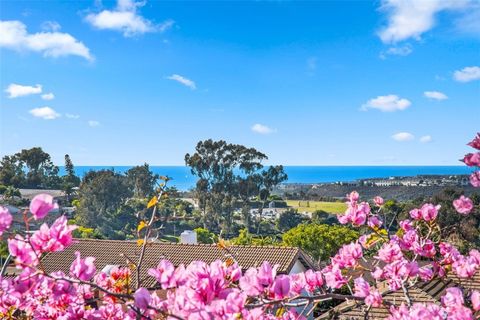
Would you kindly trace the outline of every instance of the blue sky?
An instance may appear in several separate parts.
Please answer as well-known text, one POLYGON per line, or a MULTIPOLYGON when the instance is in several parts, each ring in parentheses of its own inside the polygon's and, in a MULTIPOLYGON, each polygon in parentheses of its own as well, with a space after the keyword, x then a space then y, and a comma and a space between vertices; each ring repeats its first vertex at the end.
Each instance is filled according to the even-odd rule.
POLYGON ((289 165, 442 165, 459 164, 458 159, 469 149, 465 145, 480 128, 480 2, 476 0, 386 1, 326 1, 210 2, 156 1, 138 2, 118 1, 2 1, 0 13, 1 92, 0 109, 0 155, 11 154, 23 148, 40 146, 52 155, 54 162, 62 165, 64 153, 69 153, 76 165, 132 165, 147 162, 153 165, 182 165, 185 153, 193 151, 196 142, 207 137, 255 147, 269 155, 269 163, 289 165))

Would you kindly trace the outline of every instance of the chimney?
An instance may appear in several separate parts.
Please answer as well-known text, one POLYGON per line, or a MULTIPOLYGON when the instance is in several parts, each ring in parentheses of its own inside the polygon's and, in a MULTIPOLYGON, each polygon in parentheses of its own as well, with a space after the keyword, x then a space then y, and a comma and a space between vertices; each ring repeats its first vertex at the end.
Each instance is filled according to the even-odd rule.
POLYGON ((195 231, 189 230, 184 230, 180 235, 180 243, 185 244, 197 244, 197 235, 195 231))

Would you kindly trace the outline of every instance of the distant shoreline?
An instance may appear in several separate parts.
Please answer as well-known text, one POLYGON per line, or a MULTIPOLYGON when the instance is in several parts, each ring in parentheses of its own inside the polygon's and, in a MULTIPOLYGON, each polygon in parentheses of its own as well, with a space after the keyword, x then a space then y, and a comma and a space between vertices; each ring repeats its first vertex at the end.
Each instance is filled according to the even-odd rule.
MULTIPOLYGON (((419 175, 451 175, 468 174, 473 170, 465 166, 284 166, 285 170, 289 177, 287 184, 297 183, 298 184, 313 184, 343 182, 351 182, 362 179, 367 179, 395 177, 411 177, 419 175)), ((197 180, 197 178, 191 174, 189 167, 183 166, 149 166, 154 173, 174 178, 169 184, 176 187, 180 190, 185 191, 194 187, 197 180)), ((75 172, 82 178, 87 171, 94 170, 111 169, 123 173, 133 166, 75 166, 75 172)), ((65 173, 64 167, 60 167, 60 176, 65 173)))

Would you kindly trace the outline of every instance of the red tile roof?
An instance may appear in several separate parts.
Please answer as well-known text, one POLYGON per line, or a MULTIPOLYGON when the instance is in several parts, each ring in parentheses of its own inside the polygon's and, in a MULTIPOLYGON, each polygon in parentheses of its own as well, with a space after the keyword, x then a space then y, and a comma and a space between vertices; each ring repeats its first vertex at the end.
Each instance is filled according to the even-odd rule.
MULTIPOLYGON (((70 266, 75 258, 74 252, 79 251, 83 257, 90 256, 96 257, 95 264, 99 271, 108 265, 128 266, 128 258, 136 263, 141 249, 135 241, 83 239, 76 239, 75 243, 62 252, 50 253, 41 260, 46 272, 63 271, 68 274, 70 266)), ((147 244, 142 272, 142 277, 148 285, 153 285, 154 281, 146 272, 150 268, 156 267, 160 260, 164 258, 170 260, 174 265, 187 264, 193 261, 202 261, 210 263, 218 259, 226 260, 229 253, 215 245, 203 244, 186 244, 154 242, 147 244)), ((301 249, 293 247, 265 246, 229 246, 229 252, 243 269, 260 266, 263 261, 268 261, 273 265, 278 265, 278 273, 289 273, 298 259, 307 269, 314 268, 313 262, 301 249)))
MULTIPOLYGON (((413 303, 433 303, 440 304, 440 299, 445 293, 446 289, 451 287, 460 286, 466 288, 474 288, 480 285, 480 275, 478 272, 476 276, 468 281, 463 280, 464 285, 468 282, 469 286, 463 285, 450 277, 445 279, 434 279, 428 282, 419 282, 413 287, 408 289, 408 295, 413 303)), ((319 319, 361 320, 365 319, 366 307, 363 302, 350 301, 348 302, 343 302, 332 310, 321 315, 319 319)), ((401 290, 395 291, 385 290, 382 294, 384 301, 399 307, 402 303, 406 303, 404 294, 401 290)), ((384 319, 389 316, 388 307, 383 306, 379 308, 371 308, 368 315, 368 319, 384 319)))

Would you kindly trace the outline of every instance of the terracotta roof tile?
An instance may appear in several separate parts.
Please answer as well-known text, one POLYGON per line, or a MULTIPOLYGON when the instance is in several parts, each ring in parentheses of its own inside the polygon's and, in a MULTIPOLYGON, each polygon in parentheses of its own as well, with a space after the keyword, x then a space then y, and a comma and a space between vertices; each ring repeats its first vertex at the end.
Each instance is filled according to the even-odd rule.
MULTIPOLYGON (((449 287, 458 286, 455 282, 449 279, 435 279, 428 282, 422 282, 418 283, 407 291, 412 302, 425 303, 439 303, 441 297, 449 287)), ((334 308, 337 315, 336 319, 347 320, 356 320, 365 319, 366 306, 361 302, 345 302, 334 308)), ((383 292, 383 299, 391 304, 398 306, 406 302, 402 291, 388 291, 383 292)), ((371 308, 369 315, 369 319, 385 319, 389 316, 388 307, 383 306, 379 308, 371 308)), ((319 319, 330 319, 329 313, 324 313, 319 319)))
MULTIPOLYGON (((63 271, 68 274, 70 266, 75 257, 74 252, 79 251, 83 257, 90 256, 96 257, 95 264, 99 271, 108 265, 128 266, 128 258, 137 263, 141 248, 133 241, 82 239, 76 239, 75 243, 62 252, 50 253, 41 260, 46 272, 63 271)), ((142 271, 143 285, 150 286, 154 284, 154 279, 147 275, 147 270, 157 266, 162 258, 168 259, 176 266, 183 264, 187 265, 193 261, 199 260, 210 263, 218 259, 225 261, 229 253, 215 245, 199 244, 195 245, 191 244, 165 243, 155 242, 147 245, 142 271)), ((265 246, 229 246, 230 253, 243 269, 260 266, 263 261, 268 261, 273 265, 279 265, 278 273, 289 273, 295 263, 298 259, 306 268, 313 268, 314 266, 310 259, 299 248, 291 247, 265 246)))
POLYGON ((480 290, 480 272, 476 272, 476 273, 473 277, 469 278, 459 278, 458 276, 451 274, 447 277, 450 279, 454 282, 459 286, 469 289, 476 290, 480 290))

